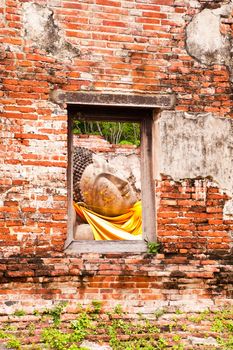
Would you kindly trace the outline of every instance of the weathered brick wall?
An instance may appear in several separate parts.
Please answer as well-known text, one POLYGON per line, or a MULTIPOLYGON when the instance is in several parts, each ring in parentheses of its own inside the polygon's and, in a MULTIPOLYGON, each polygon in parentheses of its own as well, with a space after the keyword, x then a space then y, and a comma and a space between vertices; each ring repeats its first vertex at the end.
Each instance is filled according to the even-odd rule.
POLYGON ((152 315, 156 310, 165 307, 178 307, 187 311, 198 311, 215 306, 222 306, 228 301, 230 305, 232 301, 232 263, 230 254, 221 257, 214 254, 210 255, 200 254, 195 257, 191 253, 183 255, 171 254, 144 254, 140 255, 126 254, 89 254, 65 256, 58 254, 53 257, 13 257, 0 260, 1 282, 1 299, 0 303, 2 312, 12 314, 14 310, 23 309, 30 312, 34 308, 41 309, 52 306, 58 300, 67 300, 75 306, 79 302, 87 304, 94 300, 103 300, 105 308, 111 308, 119 304, 131 314, 142 313, 152 315))
MULTIPOLYGON (((232 297, 232 263, 231 256, 233 215, 230 200, 232 189, 231 137, 232 113, 232 66, 231 55, 232 33, 232 2, 171 0, 139 1, 114 0, 78 1, 40 1, 0 0, 0 43, 1 97, 0 190, 0 253, 1 303, 24 301, 29 305, 52 300, 76 298, 80 300, 103 299, 122 301, 136 310, 139 304, 147 308, 158 299, 178 303, 185 299, 187 304, 191 294, 195 300, 206 298, 211 302, 223 302, 232 297), (204 147, 205 158, 193 176, 173 176, 175 166, 163 164, 161 172, 164 177, 157 176, 158 236, 166 256, 155 257, 146 255, 129 257, 88 254, 70 258, 62 252, 67 233, 67 106, 55 102, 53 97, 56 90, 68 91, 140 94, 176 94, 176 104, 170 117, 165 110, 160 114, 170 120, 174 117, 174 128, 182 135, 183 124, 177 126, 175 120, 185 111, 187 119, 197 118, 201 112, 203 120, 197 123, 201 129, 206 119, 211 120, 209 128, 212 132, 205 146, 209 145, 213 136, 223 130, 213 148, 204 147), (205 172, 206 162, 224 144, 228 147, 205 172), (224 178, 223 184, 212 177, 217 169, 217 180, 224 178), (206 20, 210 25, 207 30, 201 25, 206 20), (213 125, 212 120, 218 121, 220 117, 223 124, 213 125), (170 260, 169 254, 175 254, 170 260)), ((193 125, 189 136, 182 136, 190 153, 183 160, 182 169, 191 168, 198 162, 189 139, 195 131, 193 125)), ((169 148, 165 142, 160 159, 169 159, 169 148)), ((166 135, 174 133, 170 125, 164 127, 166 135)))
POLYGON ((73 138, 73 146, 76 147, 74 146, 84 147, 90 149, 94 152, 104 154, 108 157, 113 157, 118 155, 119 154, 127 155, 128 154, 135 154, 139 155, 140 153, 140 147, 135 146, 137 145, 112 144, 99 135, 88 135, 84 134, 82 135, 74 135, 73 138))
POLYGON ((231 234, 233 227, 233 220, 224 219, 223 214, 224 205, 228 197, 225 193, 220 193, 219 188, 207 179, 185 180, 181 183, 169 179, 165 179, 158 188, 160 204, 158 211, 158 227, 160 240, 163 242, 164 249, 169 252, 179 252, 183 254, 191 254, 211 252, 218 252, 230 251, 232 240, 231 234))

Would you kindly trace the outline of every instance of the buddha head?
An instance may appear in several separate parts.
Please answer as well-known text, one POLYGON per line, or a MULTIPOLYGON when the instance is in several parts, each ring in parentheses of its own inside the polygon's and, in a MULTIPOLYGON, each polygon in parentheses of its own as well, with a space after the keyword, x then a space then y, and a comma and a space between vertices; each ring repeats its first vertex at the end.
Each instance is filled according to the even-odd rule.
POLYGON ((117 169, 115 169, 102 157, 87 149, 80 147, 76 147, 74 150, 74 200, 77 202, 84 202, 88 208, 95 212, 105 216, 115 216, 123 214, 127 212, 129 208, 131 208, 137 200, 136 194, 129 182, 117 175, 117 169))

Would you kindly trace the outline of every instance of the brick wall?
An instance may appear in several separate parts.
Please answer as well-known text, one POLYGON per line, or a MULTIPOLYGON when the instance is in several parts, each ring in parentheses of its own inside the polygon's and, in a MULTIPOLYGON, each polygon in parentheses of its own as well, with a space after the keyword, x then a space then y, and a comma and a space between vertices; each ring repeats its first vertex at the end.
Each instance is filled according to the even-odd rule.
POLYGON ((165 179, 158 187, 160 203, 158 211, 158 227, 160 239, 165 249, 170 252, 179 252, 183 254, 190 254, 212 252, 219 252, 230 251, 232 240, 231 234, 233 226, 233 221, 223 217, 223 212, 224 204, 229 197, 225 194, 220 192, 219 188, 210 181, 206 179, 192 180, 186 180, 181 183, 169 179, 165 179))
POLYGON ((232 263, 230 255, 220 256, 216 254, 206 255, 202 253, 194 257, 192 253, 180 255, 171 254, 144 254, 140 255, 127 253, 123 254, 101 254, 94 253, 90 254, 62 256, 62 254, 55 254, 49 257, 13 257, 0 260, 1 276, 1 298, 0 303, 2 311, 7 314, 19 309, 23 309, 28 312, 34 308, 41 309, 52 306, 56 301, 63 300, 75 305, 79 302, 87 304, 94 300, 102 300, 105 308, 111 308, 119 304, 128 312, 132 314, 142 313, 151 314, 162 307, 179 307, 188 312, 204 310, 209 307, 220 307, 232 303, 232 263))
POLYGON ((112 144, 99 135, 88 135, 84 134, 82 135, 74 135, 73 138, 73 146, 76 147, 74 146, 84 147, 90 149, 94 152, 104 154, 108 157, 110 158, 118 155, 119 154, 127 155, 131 154, 135 154, 139 155, 140 153, 140 148, 134 145, 128 145, 112 144))
MULTIPOLYGON (((1 115, 0 132, 1 136, 0 151, 0 255, 1 305, 6 307, 8 301, 32 304, 61 299, 89 300, 94 298, 121 301, 136 310, 139 304, 148 309, 157 300, 188 304, 191 294, 197 303, 207 299, 212 303, 228 301, 232 296, 232 261, 231 257, 233 216, 231 212, 224 216, 225 203, 231 198, 231 193, 199 169, 199 174, 174 180, 168 171, 157 179, 158 227, 158 237, 162 245, 162 255, 155 257, 150 255, 134 256, 84 254, 76 257, 65 256, 63 249, 67 234, 67 110, 65 105, 56 103, 52 96, 57 90, 68 91, 140 94, 175 94, 177 102, 172 113, 189 112, 188 117, 209 114, 216 120, 232 122, 232 66, 229 47, 232 41, 232 5, 214 1, 157 0, 151 1, 97 0, 93 3, 89 1, 35 1, 7 0, 0 2, 0 66, 1 74, 0 109, 1 115), (208 38, 203 27, 197 30, 201 47, 195 51, 196 39, 188 31, 198 15, 218 18, 220 25, 214 24, 214 38, 208 38), (215 42, 215 37, 219 39, 217 45, 206 45, 215 42), (204 50, 209 46, 209 53, 204 50)), ((228 172, 218 173, 231 182, 232 165, 229 161, 228 172)), ((224 155, 218 159, 217 169, 222 169, 224 155)), ((225 143, 226 139, 222 138, 217 141, 225 143)), ((164 151, 163 158, 170 155, 164 151)), ((206 150, 206 158, 211 157, 206 150)))

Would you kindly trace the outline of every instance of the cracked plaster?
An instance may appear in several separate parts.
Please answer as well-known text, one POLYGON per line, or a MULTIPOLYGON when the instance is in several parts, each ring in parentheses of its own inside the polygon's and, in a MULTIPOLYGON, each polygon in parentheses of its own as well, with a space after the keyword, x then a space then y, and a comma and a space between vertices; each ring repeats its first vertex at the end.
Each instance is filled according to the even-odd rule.
POLYGON ((30 41, 31 46, 36 47, 43 49, 48 53, 59 59, 66 59, 71 60, 75 57, 80 55, 79 49, 68 42, 64 39, 62 31, 55 22, 54 17, 53 11, 47 7, 34 3, 27 2, 22 5, 23 15, 23 24, 24 26, 25 38, 30 41))
MULTIPOLYGON (((155 170, 156 178, 160 178, 160 174, 170 175, 173 180, 178 181, 189 178, 197 179, 200 178, 209 178, 210 183, 218 185, 221 191, 225 192, 231 197, 233 197, 233 119, 215 117, 211 113, 195 114, 190 114, 182 112, 167 112, 163 111, 155 123, 157 145, 154 146, 157 151, 157 157, 155 154, 155 170)), ((233 216, 233 200, 231 199, 225 203, 224 214, 225 218, 229 218, 233 216)))
POLYGON ((232 44, 232 37, 229 35, 223 35, 221 32, 221 20, 231 15, 233 8, 233 1, 232 1, 217 8, 213 9, 206 8, 193 17, 193 18, 186 28, 186 47, 189 54, 200 62, 207 65, 220 64, 228 66, 231 76, 231 81, 233 81, 232 44))

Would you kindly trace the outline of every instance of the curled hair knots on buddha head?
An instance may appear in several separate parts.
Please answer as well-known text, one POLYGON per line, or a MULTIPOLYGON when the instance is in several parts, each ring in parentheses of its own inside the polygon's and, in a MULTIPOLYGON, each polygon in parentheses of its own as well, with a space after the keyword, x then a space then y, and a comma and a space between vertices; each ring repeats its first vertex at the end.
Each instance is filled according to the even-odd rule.
POLYGON ((83 173, 85 169, 88 165, 93 163, 93 156, 94 152, 86 148, 82 147, 75 147, 73 153, 73 197, 75 202, 78 202, 83 201, 80 188, 80 181, 83 173))

